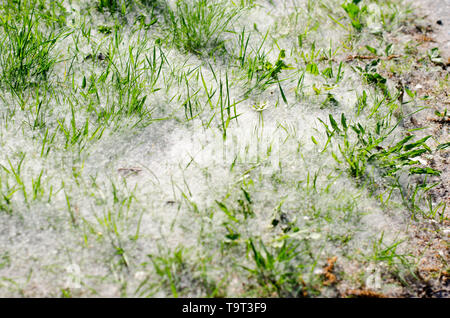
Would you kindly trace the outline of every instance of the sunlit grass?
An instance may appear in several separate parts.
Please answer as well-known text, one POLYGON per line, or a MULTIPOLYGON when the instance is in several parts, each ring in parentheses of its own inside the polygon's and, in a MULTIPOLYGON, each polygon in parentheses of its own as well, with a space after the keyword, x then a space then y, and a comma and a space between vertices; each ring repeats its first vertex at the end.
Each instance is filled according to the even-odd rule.
MULTIPOLYGON (((5 1, 0 8, 0 240, 5 247, 0 253, 0 295, 32 297, 36 285, 37 295, 53 297, 101 296, 146 297, 291 297, 340 296, 340 285, 366 289, 367 266, 375 266, 394 283, 372 287, 385 294, 405 287, 407 279, 416 279, 407 229, 411 222, 433 221, 444 224, 446 205, 429 196, 442 173, 423 159, 448 149, 448 142, 438 143, 422 129, 408 131, 403 123, 414 114, 427 110, 415 89, 394 81, 389 72, 397 70, 402 46, 389 39, 409 14, 408 7, 391 1, 222 1, 218 0, 66 1, 30 1, 5 1)), ((421 58, 429 65, 440 66, 439 51, 432 49, 421 58)), ((437 119, 446 122, 447 111, 434 113, 437 119)))

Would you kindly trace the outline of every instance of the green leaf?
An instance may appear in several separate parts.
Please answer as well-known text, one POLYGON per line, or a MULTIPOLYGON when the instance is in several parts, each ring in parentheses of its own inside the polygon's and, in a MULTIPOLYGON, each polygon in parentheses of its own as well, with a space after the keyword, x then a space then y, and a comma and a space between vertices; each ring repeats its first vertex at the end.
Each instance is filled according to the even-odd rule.
POLYGON ((399 142, 388 150, 386 154, 388 154, 399 151, 401 148, 402 150, 403 145, 407 143, 410 139, 414 138, 414 135, 411 135, 406 137, 399 142))
POLYGON ((343 4, 342 6, 343 8, 347 13, 352 20, 356 18, 358 15, 360 11, 360 9, 356 4, 352 3, 347 3, 349 4, 343 4))
POLYGON ((232 214, 228 209, 224 203, 223 205, 223 203, 216 200, 215 201, 216 203, 223 212, 232 220, 236 222, 238 222, 238 221, 232 214))
POLYGON ((345 115, 343 114, 345 113, 342 113, 341 118, 341 123, 344 130, 345 131, 347 131, 348 127, 345 115))
POLYGON ((437 64, 441 64, 443 63, 443 59, 441 55, 440 56, 439 48, 432 48, 432 49, 428 51, 428 55, 431 61, 437 64))
POLYGON ((247 201, 247 202, 251 204, 252 202, 252 201, 249 194, 245 189, 241 187, 241 191, 242 190, 247 201))
POLYGON ((299 35, 298 36, 298 44, 299 48, 302 48, 303 46, 303 35, 301 34, 299 35))
POLYGON ((385 53, 387 57, 388 56, 391 54, 392 50, 392 48, 393 44, 391 43, 387 45, 385 49, 385 53))
POLYGON ((408 151, 412 149, 425 144, 425 142, 432 136, 427 136, 415 142, 404 146, 403 149, 406 151, 408 151))
POLYGON ((339 102, 335 99, 334 95, 328 92, 327 97, 323 103, 321 104, 324 106, 328 106, 335 107, 339 106, 339 102))
POLYGON ((338 126, 337 122, 336 122, 331 114, 330 113, 329 118, 331 125, 335 131, 339 132, 341 131, 338 126))
POLYGON ((420 168, 414 167, 409 169, 410 174, 424 174, 435 175, 439 176, 441 173, 441 171, 433 169, 428 167, 424 168, 420 168))
POLYGON ((329 79, 333 78, 333 71, 331 67, 330 67, 326 68, 326 69, 322 71, 322 75, 327 78, 331 78, 329 79))
POLYGON ((354 28, 359 31, 362 29, 362 24, 358 21, 360 20, 352 20, 352 22, 351 23, 354 28))
POLYGON ((406 93, 407 93, 410 98, 414 99, 415 97, 415 93, 411 91, 408 87, 406 87, 404 88, 406 93))
POLYGON ((405 160, 410 160, 410 158, 413 158, 419 156, 427 151, 426 149, 418 149, 400 155, 396 157, 394 157, 394 159, 405 160))
POLYGON ((377 73, 373 74, 369 73, 366 73, 364 74, 366 78, 368 83, 371 84, 376 84, 374 85, 380 84, 384 84, 387 82, 386 78, 382 77, 381 75, 377 73))
POLYGON ((321 90, 314 85, 316 84, 313 84, 313 89, 317 96, 318 95, 321 93, 321 90))
POLYGON ((373 60, 373 61, 365 65, 365 69, 364 67, 365 72, 369 73, 374 72, 376 72, 376 69, 380 61, 380 59, 376 59, 378 60, 373 60))
POLYGON ((444 143, 437 146, 436 150, 446 149, 446 148, 450 147, 450 142, 446 142, 448 143, 444 143))
POLYGON ((306 66, 306 70, 307 72, 312 74, 316 76, 319 75, 319 70, 317 66, 318 65, 314 63, 310 63, 306 66))
POLYGON ((376 55, 378 54, 376 49, 368 45, 365 46, 368 51, 375 55, 376 55))
POLYGON ((280 95, 281 93, 282 98, 286 105, 288 104, 288 102, 283 90, 279 81, 278 80, 278 84, 280 91, 280 95))

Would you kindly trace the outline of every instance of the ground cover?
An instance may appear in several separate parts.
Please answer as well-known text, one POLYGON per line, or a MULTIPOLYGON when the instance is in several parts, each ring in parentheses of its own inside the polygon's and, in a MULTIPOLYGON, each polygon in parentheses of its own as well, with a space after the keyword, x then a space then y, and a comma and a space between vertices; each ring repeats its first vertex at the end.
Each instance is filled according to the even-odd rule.
POLYGON ((5 0, 0 8, 0 296, 112 297, 361 297, 421 296, 448 297, 448 118, 448 63, 432 40, 433 30, 408 1, 334 0, 321 1, 122 0, 75 1, 5 0))

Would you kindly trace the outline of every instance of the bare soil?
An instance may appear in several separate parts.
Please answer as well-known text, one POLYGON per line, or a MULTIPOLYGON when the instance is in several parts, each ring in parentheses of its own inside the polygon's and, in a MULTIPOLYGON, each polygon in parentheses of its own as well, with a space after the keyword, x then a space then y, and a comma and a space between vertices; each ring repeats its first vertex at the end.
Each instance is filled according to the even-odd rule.
MULTIPOLYGON (((449 126, 449 116, 439 117, 436 113, 443 113, 450 107, 450 91, 448 82, 450 66, 450 0, 415 0, 412 6, 416 8, 417 19, 402 29, 403 35, 393 35, 395 36, 405 36, 417 45, 417 58, 410 73, 399 76, 398 80, 404 85, 416 90, 418 98, 431 97, 422 101, 423 105, 429 107, 426 111, 412 116, 405 123, 405 128, 410 129, 429 127, 414 134, 432 135, 436 146, 443 143, 449 142, 450 131, 449 126), (444 62, 436 64, 431 72, 423 72, 425 62, 423 58, 429 50, 438 47, 444 62)), ((449 250, 450 223, 448 209, 450 205, 450 150, 446 148, 437 152, 432 156, 426 156, 422 158, 432 167, 441 171, 441 175, 433 178, 439 185, 430 192, 435 203, 443 202, 446 206, 442 212, 441 222, 434 220, 421 220, 420 224, 411 227, 411 244, 417 247, 414 254, 420 259, 416 274, 421 281, 415 285, 415 294, 403 295, 408 297, 427 297, 446 298, 450 297, 449 272, 450 255, 449 250)))

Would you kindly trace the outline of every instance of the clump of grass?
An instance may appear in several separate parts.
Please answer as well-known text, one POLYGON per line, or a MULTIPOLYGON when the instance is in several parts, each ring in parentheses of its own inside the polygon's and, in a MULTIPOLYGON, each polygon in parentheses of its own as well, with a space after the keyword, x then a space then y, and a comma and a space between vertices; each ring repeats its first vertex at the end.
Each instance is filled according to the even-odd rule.
POLYGON ((264 51, 263 48, 264 44, 268 38, 269 32, 266 33, 258 47, 250 52, 248 46, 251 35, 245 36, 245 28, 244 28, 238 38, 239 54, 237 57, 237 61, 240 67, 244 69, 246 73, 248 89, 245 95, 247 96, 254 90, 264 91, 273 84, 278 84, 279 89, 284 102, 287 103, 285 95, 280 83, 280 79, 279 76, 282 71, 290 67, 285 63, 286 53, 285 49, 281 49, 277 59, 273 64, 270 62, 268 56, 269 52, 264 51))
POLYGON ((164 293, 169 297, 184 297, 194 286, 201 297, 224 297, 220 287, 220 283, 209 277, 210 257, 201 257, 194 261, 192 260, 191 251, 183 247, 176 247, 178 248, 160 250, 159 254, 151 254, 147 255, 150 261, 142 264, 147 271, 153 267, 152 273, 160 279, 156 283, 151 280, 151 275, 147 275, 135 291, 136 295, 150 297, 159 294, 164 293))
MULTIPOLYGON (((341 125, 339 125, 332 115, 329 115, 330 127, 324 123, 330 141, 333 138, 340 136, 342 143, 338 145, 339 151, 348 167, 351 176, 358 178, 363 177, 369 164, 375 165, 380 171, 383 176, 394 176, 405 167, 409 167, 409 174, 422 174, 439 175, 440 172, 429 167, 423 168, 415 166, 418 162, 414 158, 431 151, 425 142, 432 136, 425 137, 417 141, 409 143, 415 136, 409 135, 386 149, 380 145, 392 133, 394 129, 389 130, 385 126, 385 121, 381 120, 377 124, 374 131, 369 130, 359 123, 353 125, 349 125, 344 114, 341 114, 341 125), (355 133, 357 138, 353 143, 349 137, 351 133, 355 133), (383 132, 383 130, 388 130, 387 132, 383 132)), ((336 155, 333 156, 339 163, 340 161, 336 155)))
POLYGON ((110 13, 120 12, 123 14, 125 14, 130 1, 120 0, 98 0, 97 7, 98 10, 103 13, 105 9, 110 11, 110 13))
POLYGON ((17 16, 7 15, 0 17, 0 29, 5 35, 3 39, 0 43, 0 55, 1 81, 15 90, 20 88, 24 89, 29 86, 34 82, 47 79, 51 69, 57 61, 51 53, 61 33, 56 33, 52 31, 49 33, 45 33, 39 30, 37 26, 37 17, 35 13, 35 8, 30 8, 26 4, 22 7, 19 3, 20 12, 17 16))
POLYGON ((256 279, 258 284, 263 289, 263 293, 267 293, 267 296, 271 296, 275 293, 279 297, 301 297, 305 295, 304 290, 304 284, 298 279, 299 273, 299 269, 292 265, 291 262, 299 253, 297 249, 299 244, 294 242, 288 242, 284 239, 282 246, 277 248, 272 251, 268 249, 262 241, 259 242, 259 246, 254 243, 252 239, 249 239, 247 248, 251 255, 255 265, 254 268, 243 267, 256 279))
POLYGON ((173 35, 173 43, 177 46, 187 51, 201 56, 204 49, 211 55, 218 50, 224 49, 224 41, 221 37, 223 33, 227 32, 230 25, 237 17, 241 8, 229 8, 228 1, 215 0, 211 1, 203 0, 188 1, 184 0, 178 0, 174 9, 167 5, 166 19, 171 31, 173 35))
POLYGON ((384 232, 382 232, 379 238, 373 242, 373 246, 371 254, 367 255, 369 260, 380 262, 384 262, 390 269, 390 273, 395 276, 404 284, 406 284, 406 277, 411 276, 417 278, 414 272, 414 266, 412 262, 413 256, 412 254, 403 254, 398 251, 399 247, 404 241, 402 240, 394 240, 394 242, 388 243, 384 241, 384 232))
MULTIPOLYGON (((259 1, 252 17, 263 21, 265 32, 258 31, 258 25, 240 18, 235 45, 224 45, 241 12, 257 5, 255 0, 191 0, 95 0, 77 10, 77 1, 5 0, 0 3, 0 85, 5 86, 0 95, 0 235, 6 249, 0 257, 1 294, 26 296, 36 286, 43 286, 38 295, 150 296, 215 297, 296 297, 337 295, 337 290, 321 269, 325 257, 339 255, 335 284, 346 285, 353 268, 347 262, 369 261, 401 276, 411 261, 407 249, 400 248, 401 240, 392 240, 397 223, 382 209, 398 211, 404 207, 415 215, 444 220, 446 203, 434 203, 428 193, 440 172, 414 159, 431 151, 430 137, 393 137, 393 132, 405 110, 403 104, 416 102, 416 94, 402 87, 412 101, 397 103, 398 97, 378 60, 354 68, 341 58, 363 46, 377 59, 384 60, 378 50, 380 37, 366 43, 365 32, 370 30, 370 19, 392 25, 390 2, 376 2, 382 13, 372 14, 369 1, 345 0, 332 1, 329 9, 324 2, 304 1, 304 9, 283 1, 259 1), (340 12, 336 22, 350 35, 344 39, 323 18, 337 6, 340 12), (77 262, 84 272, 78 288, 63 282, 77 262), (73 40, 61 43, 60 29, 68 18, 73 40), (326 136, 314 135, 316 116, 322 117, 326 136), (55 66, 55 50, 60 43, 67 60, 55 66), (70 260, 66 276, 49 270, 70 260), (56 260, 47 252, 65 247, 69 257, 60 254, 56 260), (50 72, 59 70, 58 81, 46 85, 50 72), (357 89, 356 108, 349 94, 357 89), (27 236, 15 234, 15 224, 27 236), (161 32, 166 32, 168 42, 161 41, 161 32), (36 270, 26 280, 26 269, 36 270), (278 30, 277 25, 287 26, 286 33, 278 30), (21 92, 16 101, 14 86, 21 92), (365 198, 367 183, 371 198, 365 198), (367 92, 360 92, 360 81, 367 92)), ((447 111, 435 113, 442 125, 448 118, 447 111)), ((432 63, 439 63, 437 49, 428 53, 432 63)), ((442 152, 449 147, 448 141, 432 148, 442 152)), ((390 57, 392 44, 387 44, 385 57, 390 57)))
POLYGON ((13 213, 12 202, 12 198, 14 194, 18 189, 14 187, 11 187, 5 179, 5 181, 1 179, 0 180, 0 212, 6 212, 7 214, 11 214, 13 213))
MULTIPOLYGON (((349 175, 359 181, 365 181, 372 185, 375 191, 386 191, 387 197, 382 193, 377 193, 383 205, 390 201, 393 191, 398 190, 403 204, 415 218, 418 212, 424 217, 433 218, 439 216, 441 220, 445 209, 445 204, 439 203, 434 206, 427 192, 438 184, 426 181, 431 176, 439 176, 442 172, 421 163, 417 158, 426 153, 433 153, 426 143, 432 136, 426 136, 413 142, 415 135, 410 134, 388 146, 384 146, 386 140, 391 136, 398 124, 392 128, 385 119, 379 120, 373 129, 360 123, 350 124, 343 113, 339 124, 330 113, 329 118, 330 126, 322 121, 327 133, 328 140, 324 150, 336 140, 338 144, 339 153, 332 152, 333 158, 340 164, 346 166, 349 175), (411 176, 420 175, 424 182, 417 184, 415 183, 404 185, 399 181, 402 175, 408 175, 408 180, 413 180, 411 176), (377 174, 383 179, 384 186, 374 185, 377 174)), ((376 110, 382 101, 375 105, 376 110)))
POLYGON ((254 88, 256 87, 262 90, 264 90, 271 85, 275 83, 278 83, 283 100, 287 103, 285 96, 280 84, 279 77, 278 77, 281 71, 288 68, 283 59, 285 58, 285 51, 281 50, 278 58, 274 65, 262 57, 259 56, 254 59, 251 59, 249 63, 248 74, 248 78, 250 82, 253 78, 254 74, 256 74, 256 82, 254 88))
POLYGON ((361 31, 363 27, 362 19, 362 15, 367 11, 367 7, 363 6, 362 8, 358 5, 361 0, 352 0, 352 2, 342 4, 342 7, 348 15, 351 21, 351 24, 357 31, 361 31))
POLYGON ((380 75, 377 71, 377 67, 380 61, 381 60, 377 59, 365 65, 365 68, 363 69, 360 67, 356 66, 355 69, 361 74, 362 74, 367 83, 373 85, 377 88, 380 89, 387 98, 390 98, 390 94, 386 82, 387 84, 387 79, 380 75))

